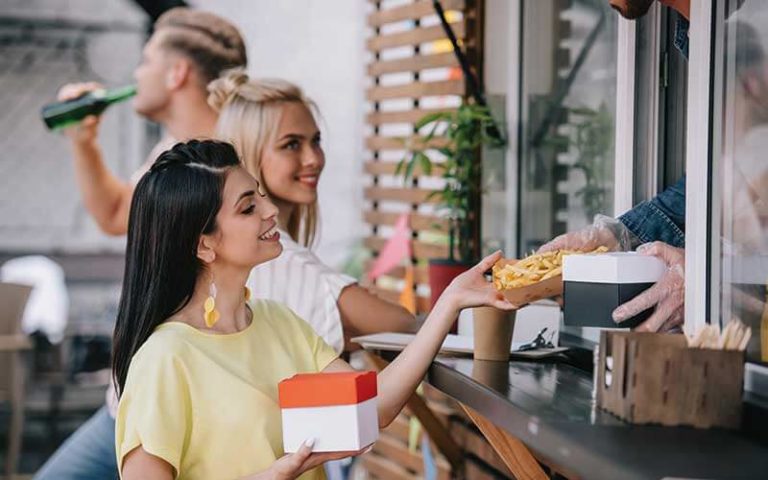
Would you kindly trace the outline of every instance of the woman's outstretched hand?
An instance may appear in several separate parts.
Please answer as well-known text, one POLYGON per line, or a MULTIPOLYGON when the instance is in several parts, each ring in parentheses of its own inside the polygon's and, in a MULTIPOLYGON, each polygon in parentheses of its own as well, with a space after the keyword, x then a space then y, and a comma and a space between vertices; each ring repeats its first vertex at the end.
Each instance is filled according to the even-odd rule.
POLYGON ((501 292, 497 291, 492 282, 487 281, 484 273, 492 268, 495 263, 502 258, 502 252, 498 251, 486 257, 469 270, 456 277, 445 290, 441 297, 452 304, 457 310, 481 306, 489 306, 504 310, 513 310, 519 308, 506 299, 501 292))

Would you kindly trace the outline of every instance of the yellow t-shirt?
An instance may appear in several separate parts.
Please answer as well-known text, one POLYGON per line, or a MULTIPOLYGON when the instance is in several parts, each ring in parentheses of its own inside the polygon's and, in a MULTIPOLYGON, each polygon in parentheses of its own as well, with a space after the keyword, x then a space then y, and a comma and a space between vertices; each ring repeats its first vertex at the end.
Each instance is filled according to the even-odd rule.
MULTIPOLYGON (((133 357, 116 416, 116 452, 119 467, 127 454, 140 445, 149 453, 163 459, 175 468, 178 479, 231 480, 265 470, 283 454, 281 419, 277 388, 279 381, 300 372, 319 372, 338 356, 308 325, 284 305, 262 299, 252 303, 253 321, 244 331, 227 335, 207 334, 181 322, 167 322, 158 327, 133 357)), ((303 474, 302 479, 324 479, 322 467, 303 474)))

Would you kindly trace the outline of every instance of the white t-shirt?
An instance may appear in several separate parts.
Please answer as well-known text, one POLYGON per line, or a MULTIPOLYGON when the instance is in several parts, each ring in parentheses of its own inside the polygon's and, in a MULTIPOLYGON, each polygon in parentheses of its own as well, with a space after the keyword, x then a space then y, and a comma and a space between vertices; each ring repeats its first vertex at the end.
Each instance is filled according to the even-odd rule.
POLYGON ((287 233, 280 229, 280 241, 283 246, 283 252, 275 259, 255 267, 250 274, 247 285, 251 290, 253 298, 261 298, 283 303, 301 318, 311 325, 315 332, 338 353, 342 353, 344 346, 344 338, 340 314, 337 303, 339 297, 344 288, 356 282, 354 278, 340 273, 322 263, 313 252, 293 241, 287 233))
POLYGON ((152 149, 145 160, 145 161, 133 174, 130 179, 131 185, 136 185, 144 174, 147 173, 156 160, 160 155, 160 154, 173 147, 178 141, 169 135, 164 135, 152 149))
MULTIPOLYGON (((253 268, 247 283, 253 299, 263 299, 275 301, 283 304, 308 323, 320 337, 338 353, 342 353, 344 346, 344 338, 340 314, 337 303, 339 297, 344 288, 357 282, 354 278, 340 273, 322 263, 313 252, 292 240, 286 232, 280 230, 280 241, 283 246, 283 251, 277 258, 253 268)), ((110 414, 114 419, 117 408, 117 399, 114 390, 111 385, 106 395, 110 414)))

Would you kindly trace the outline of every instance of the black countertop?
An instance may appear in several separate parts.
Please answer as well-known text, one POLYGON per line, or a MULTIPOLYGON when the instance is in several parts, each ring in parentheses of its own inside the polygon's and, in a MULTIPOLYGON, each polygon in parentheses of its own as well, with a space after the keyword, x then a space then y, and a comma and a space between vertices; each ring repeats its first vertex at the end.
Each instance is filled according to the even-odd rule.
MULTIPOLYGON (((593 381, 590 373, 566 363, 513 361, 509 362, 474 361, 470 358, 438 357, 428 370, 427 381, 442 392, 477 411, 519 439, 543 457, 585 479, 651 479, 674 478, 725 479, 768 479, 768 445, 760 443, 743 433, 716 429, 704 430, 681 427, 637 426, 626 423, 606 412, 597 409, 592 398, 593 381)), ((396 352, 377 352, 390 361, 396 352)))

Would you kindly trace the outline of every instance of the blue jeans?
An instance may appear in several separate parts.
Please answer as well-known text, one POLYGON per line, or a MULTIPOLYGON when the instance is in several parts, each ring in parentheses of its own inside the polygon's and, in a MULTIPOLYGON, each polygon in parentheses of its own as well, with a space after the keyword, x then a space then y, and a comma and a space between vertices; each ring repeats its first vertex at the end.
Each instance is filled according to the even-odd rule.
POLYGON ((118 478, 116 455, 114 446, 115 440, 115 421, 109 414, 106 405, 99 410, 85 423, 78 428, 59 448, 36 474, 33 480, 112 480, 118 478))
POLYGON ((643 243, 660 241, 679 248, 685 248, 685 201, 686 179, 684 175, 680 180, 649 201, 641 203, 619 217, 620 221, 643 243))

